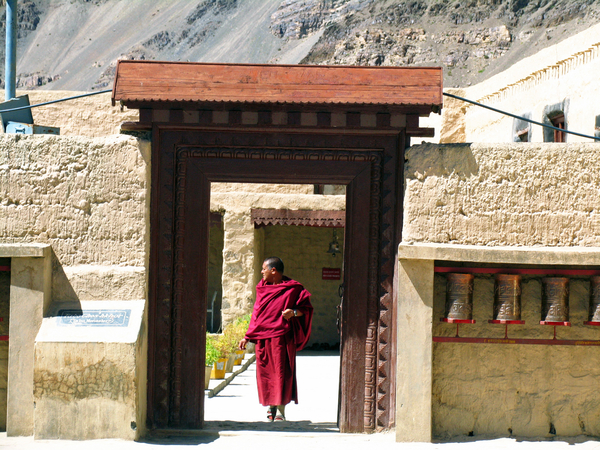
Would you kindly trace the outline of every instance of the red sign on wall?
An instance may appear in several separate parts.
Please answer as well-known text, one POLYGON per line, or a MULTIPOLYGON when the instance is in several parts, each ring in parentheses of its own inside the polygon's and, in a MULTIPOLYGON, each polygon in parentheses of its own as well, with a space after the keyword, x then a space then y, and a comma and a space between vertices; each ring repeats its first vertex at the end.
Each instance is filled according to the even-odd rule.
POLYGON ((340 280, 341 278, 341 269, 339 268, 322 268, 322 279, 325 280, 340 280))

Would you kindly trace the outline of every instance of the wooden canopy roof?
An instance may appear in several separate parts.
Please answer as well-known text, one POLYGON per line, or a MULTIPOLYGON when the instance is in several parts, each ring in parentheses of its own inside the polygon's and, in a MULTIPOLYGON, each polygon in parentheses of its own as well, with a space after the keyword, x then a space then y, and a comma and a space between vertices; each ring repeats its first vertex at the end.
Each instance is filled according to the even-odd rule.
POLYGON ((409 67, 382 67, 234 64, 139 61, 123 60, 118 62, 112 97, 113 106, 117 100, 129 107, 145 107, 152 103, 183 103, 187 102, 204 103, 249 103, 277 105, 324 105, 344 107, 363 105, 381 107, 386 110, 404 109, 408 106, 413 106, 416 112, 435 112, 442 108, 442 68, 409 67))

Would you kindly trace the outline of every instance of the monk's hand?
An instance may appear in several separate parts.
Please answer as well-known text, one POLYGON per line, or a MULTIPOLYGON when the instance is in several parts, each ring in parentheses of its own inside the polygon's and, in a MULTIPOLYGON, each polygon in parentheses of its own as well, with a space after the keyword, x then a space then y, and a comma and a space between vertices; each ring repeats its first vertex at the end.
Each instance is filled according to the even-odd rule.
POLYGON ((293 317, 294 317, 294 310, 292 309, 287 309, 281 312, 284 319, 289 320, 293 317))
POLYGON ((238 347, 240 350, 244 350, 246 349, 246 345, 248 341, 246 339, 241 339, 238 345, 238 347))

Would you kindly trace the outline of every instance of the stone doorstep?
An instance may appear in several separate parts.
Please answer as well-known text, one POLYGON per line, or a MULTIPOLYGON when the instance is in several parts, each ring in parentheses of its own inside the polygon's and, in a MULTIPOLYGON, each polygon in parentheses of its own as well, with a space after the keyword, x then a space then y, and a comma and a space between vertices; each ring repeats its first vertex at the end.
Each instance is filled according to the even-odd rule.
POLYGON ((209 389, 205 390, 205 394, 208 398, 212 398, 224 389, 227 385, 231 383, 236 376, 244 372, 254 362, 256 358, 255 354, 246 355, 246 357, 242 364, 240 368, 227 375, 223 380, 211 380, 209 384, 209 389))

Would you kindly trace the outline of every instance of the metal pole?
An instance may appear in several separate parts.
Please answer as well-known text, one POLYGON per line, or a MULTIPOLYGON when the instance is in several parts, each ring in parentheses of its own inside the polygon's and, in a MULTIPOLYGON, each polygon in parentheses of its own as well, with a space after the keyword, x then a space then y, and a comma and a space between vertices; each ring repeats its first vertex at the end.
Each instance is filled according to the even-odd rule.
POLYGON ((6 48, 5 71, 5 98, 7 101, 15 97, 16 97, 16 68, 17 46, 17 0, 6 0, 6 48))

